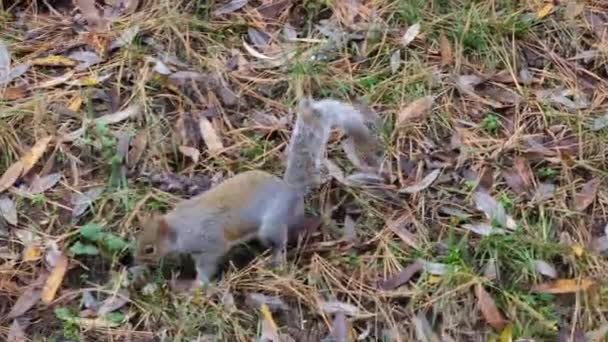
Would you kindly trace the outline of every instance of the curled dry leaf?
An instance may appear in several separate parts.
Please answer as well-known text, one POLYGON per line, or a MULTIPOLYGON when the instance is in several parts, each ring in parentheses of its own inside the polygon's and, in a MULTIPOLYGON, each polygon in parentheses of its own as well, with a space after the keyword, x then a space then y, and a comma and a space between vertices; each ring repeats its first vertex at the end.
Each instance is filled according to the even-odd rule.
POLYGON ((397 49, 391 55, 390 60, 390 64, 391 72, 394 74, 398 71, 401 65, 401 51, 397 49))
POLYGON ((504 230, 497 228, 493 227, 490 223, 484 222, 477 222, 479 223, 466 224, 462 224, 461 228, 483 236, 487 236, 493 234, 499 234, 504 233, 504 230))
POLYGON ((601 182, 599 178, 593 178, 584 184, 581 190, 574 198, 574 209, 578 211, 583 211, 592 204, 596 196, 601 182))
POLYGON ((406 47, 419 35, 421 27, 420 23, 416 23, 412 25, 406 30, 406 31, 401 40, 402 46, 406 47))
POLYGON ((21 158, 23 165, 22 175, 25 175, 35 164, 45 152, 52 138, 51 136, 46 136, 48 137, 43 138, 36 142, 34 146, 21 158))
POLYGON ((67 256, 63 256, 59 257, 56 264, 51 271, 42 290, 41 299, 46 304, 50 304, 54 300, 56 293, 60 286, 67 271, 69 263, 67 256))
POLYGON ((278 297, 274 296, 270 296, 260 293, 251 293, 247 295, 247 305, 254 307, 259 307, 263 304, 265 304, 272 310, 287 310, 288 306, 278 297))
POLYGON ((95 122, 99 124, 112 124, 120 122, 132 117, 138 116, 141 112, 143 108, 140 104, 134 104, 121 111, 110 114, 105 115, 95 119, 95 122))
POLYGON ((415 261, 415 262, 402 269, 399 273, 391 277, 384 281, 379 284, 380 288, 387 290, 392 290, 397 288, 406 283, 417 273, 424 269, 423 263, 419 261, 415 261))
POLYGON ((351 316, 356 316, 360 314, 359 309, 354 305, 339 301, 318 301, 318 306, 320 310, 326 313, 333 314, 338 312, 342 312, 347 315, 353 317, 351 316))
POLYGON ((54 173, 41 177, 36 177, 31 184, 27 190, 27 193, 32 194, 37 194, 42 193, 50 189, 56 185, 62 177, 62 173, 58 172, 54 173))
POLYGON ((432 107, 435 100, 433 96, 425 96, 414 101, 407 106, 399 112, 397 119, 397 127, 404 125, 410 121, 418 119, 426 115, 432 107))
POLYGON ((219 16, 227 14, 232 13, 242 8, 247 5, 248 1, 249 0, 232 0, 212 12, 214 16, 219 16))
POLYGON ((532 287, 532 292, 544 293, 559 294, 570 293, 589 290, 588 289, 596 283, 592 280, 587 278, 579 279, 559 279, 551 282, 538 284, 532 287))
POLYGON ((181 145, 183 146, 179 146, 179 151, 184 155, 190 158, 196 164, 199 160, 200 155, 200 151, 197 149, 193 147, 187 146, 181 145))
POLYGON ((23 171, 24 166, 22 161, 17 161, 7 169, 0 179, 0 193, 6 190, 12 186, 18 179, 21 175, 23 171))
POLYGON ((441 62, 443 66, 449 65, 452 63, 453 57, 453 53, 452 49, 451 44, 446 35, 442 32, 440 35, 440 44, 441 58, 441 62))
POLYGON ((485 320, 495 329, 499 331, 505 326, 506 322, 501 313, 498 309, 493 299, 487 291, 483 287, 480 283, 476 284, 475 293, 478 301, 478 305, 480 309, 485 320))
POLYGON ((512 217, 507 215, 503 205, 486 192, 483 190, 478 190, 473 193, 473 198, 478 209, 486 214, 489 220, 494 220, 503 227, 507 228, 512 230, 516 228, 516 224, 512 217))
POLYGON ((424 177, 421 181, 417 183, 403 188, 398 191, 401 193, 408 193, 410 194, 419 192, 429 187, 438 177, 441 171, 440 169, 435 169, 424 177))
POLYGON ((119 309, 129 302, 129 298, 126 294, 122 293, 116 293, 109 297, 101 303, 101 305, 97 311, 97 315, 103 316, 114 311, 119 309))
POLYGON ((208 119, 204 117, 199 117, 199 128, 204 141, 206 145, 209 150, 210 154, 214 155, 222 151, 224 147, 220 138, 218 134, 212 124, 208 119))
POLYGON ((14 201, 10 198, 3 195, 0 199, 0 214, 10 225, 16 226, 18 222, 16 207, 14 201))
POLYGON ((541 274, 553 279, 557 278, 557 272, 553 266, 547 262, 542 260, 533 260, 533 264, 536 271, 541 274))

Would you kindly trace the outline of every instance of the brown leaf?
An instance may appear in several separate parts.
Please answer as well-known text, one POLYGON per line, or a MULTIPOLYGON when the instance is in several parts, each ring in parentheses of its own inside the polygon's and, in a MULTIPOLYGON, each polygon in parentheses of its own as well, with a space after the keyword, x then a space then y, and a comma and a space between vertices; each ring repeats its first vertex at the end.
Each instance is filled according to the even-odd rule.
POLYGON ((140 114, 143 108, 143 107, 138 104, 134 104, 129 106, 124 110, 102 116, 96 119, 95 118, 95 122, 99 124, 111 124, 120 122, 131 117, 134 117, 140 114))
POLYGON ((483 285, 478 283, 475 289, 475 293, 478 301, 478 305, 486 321, 495 329, 499 331, 504 327, 506 323, 501 313, 498 309, 493 299, 487 291, 483 287, 483 285))
POLYGON ((66 256, 62 256, 58 258, 57 263, 53 268, 42 290, 41 299, 45 304, 49 304, 55 299, 55 295, 61 284, 66 273, 69 264, 69 260, 66 256))
POLYGON ((595 283, 592 279, 584 278, 580 280, 574 279, 559 279, 555 281, 544 283, 539 284, 532 287, 533 292, 558 294, 569 293, 588 290, 595 283))
POLYGON ((39 275, 37 279, 32 282, 21 295, 17 300, 11 309, 7 316, 8 319, 16 318, 22 315, 33 307, 37 304, 41 297, 41 289, 42 285, 47 281, 48 273, 44 272, 39 275))
POLYGON ((530 167, 525 159, 521 157, 516 157, 513 162, 514 164, 512 168, 503 172, 503 176, 508 186, 512 189, 517 193, 521 193, 528 190, 531 186, 533 177, 530 167))
POLYGON ((2 89, 0 89, 0 99, 10 101, 26 98, 28 90, 25 86, 18 86, 16 87, 9 87, 2 89))
POLYGON ((224 149, 222 142, 218 134, 212 124, 208 119, 204 117, 199 117, 199 126, 201 134, 205 143, 209 150, 210 154, 214 155, 218 153, 224 149))
POLYGON ((399 112, 397 120, 397 126, 401 126, 408 122, 422 117, 426 115, 433 105, 435 100, 433 96, 426 96, 416 100, 411 103, 406 107, 399 112))
POLYGON ((574 209, 578 211, 583 211, 592 204, 596 196, 601 182, 599 178, 594 178, 584 184, 580 192, 575 196, 574 201, 574 209))
POLYGON ((198 162, 200 155, 200 151, 197 149, 193 147, 183 145, 178 148, 181 153, 186 156, 190 158, 195 164, 198 162))
POLYGON ((10 327, 7 338, 7 342, 26 342, 27 338, 23 329, 19 323, 18 320, 14 320, 10 327))
POLYGON ((409 281, 415 274, 423 270, 423 263, 419 261, 415 261, 415 262, 402 269, 399 273, 391 277, 384 281, 379 284, 380 288, 387 290, 391 290, 395 289, 409 281))
POLYGON ((46 136, 48 137, 43 138, 36 142, 36 143, 21 159, 23 166, 22 175, 25 175, 35 164, 45 152, 52 138, 51 136, 46 136))
POLYGON ((402 217, 393 221, 387 223, 388 229, 395 233, 399 238, 409 246, 414 248, 419 249, 420 247, 418 240, 414 234, 407 230, 404 223, 406 223, 402 217))
POLYGON ((12 186, 17 180, 23 172, 24 166, 22 161, 18 161, 10 166, 0 178, 0 193, 6 190, 12 186))
POLYGON ((441 64, 444 66, 449 65, 452 63, 453 57, 453 53, 452 49, 451 44, 446 35, 442 32, 440 35, 440 42, 441 60, 441 64))
POLYGON ((141 130, 143 131, 138 132, 135 137, 132 141, 132 146, 128 154, 127 158, 129 167, 134 167, 140 160, 145 150, 147 143, 147 135, 145 130, 141 130))

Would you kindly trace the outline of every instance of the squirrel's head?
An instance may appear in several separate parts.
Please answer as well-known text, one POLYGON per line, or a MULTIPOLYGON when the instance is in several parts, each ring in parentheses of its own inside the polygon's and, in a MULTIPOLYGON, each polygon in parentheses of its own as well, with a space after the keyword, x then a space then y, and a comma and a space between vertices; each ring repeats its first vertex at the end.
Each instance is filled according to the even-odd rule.
POLYGON ((145 219, 143 225, 142 229, 137 236, 137 245, 134 257, 136 262, 141 263, 155 263, 162 257, 171 252, 172 246, 176 239, 176 233, 169 225, 165 218, 159 215, 153 215, 153 216, 145 219))

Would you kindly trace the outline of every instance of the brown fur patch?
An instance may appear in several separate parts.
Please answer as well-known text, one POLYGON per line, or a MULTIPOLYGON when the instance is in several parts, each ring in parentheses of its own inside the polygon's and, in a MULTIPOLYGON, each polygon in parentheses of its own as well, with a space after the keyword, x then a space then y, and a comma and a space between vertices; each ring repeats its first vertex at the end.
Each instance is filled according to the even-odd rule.
POLYGON ((249 228, 249 229, 242 227, 224 227, 223 231, 225 240, 230 241, 237 241, 254 232, 255 228, 253 227, 249 228))
POLYGON ((161 237, 165 238, 165 237, 172 241, 175 241, 177 237, 175 232, 168 224, 164 218, 161 217, 157 219, 158 221, 158 235, 161 237))

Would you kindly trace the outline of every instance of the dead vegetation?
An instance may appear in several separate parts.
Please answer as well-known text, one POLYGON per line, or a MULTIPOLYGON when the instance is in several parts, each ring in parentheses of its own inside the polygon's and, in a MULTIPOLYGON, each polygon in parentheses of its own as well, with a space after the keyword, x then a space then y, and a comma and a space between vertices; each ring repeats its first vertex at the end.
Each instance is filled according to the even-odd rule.
POLYGON ((518 340, 603 341, 607 331, 608 294, 605 289, 608 242, 608 157, 607 70, 608 7, 604 1, 424 1, 420 0, 278 1, 127 0, 29 1, 2 1, 0 16, 0 291, 0 336, 11 341, 156 341, 248 341, 256 337, 266 341, 369 341, 513 341, 518 340), (291 110, 302 95, 350 99, 377 113, 385 153, 380 173, 362 173, 337 135, 328 150, 328 177, 322 188, 307 199, 312 225, 322 227, 289 251, 289 268, 281 271, 268 268, 269 253, 244 247, 237 252, 212 289, 192 295, 179 291, 191 271, 187 262, 166 264, 140 278, 128 257, 142 214, 166 209, 180 199, 191 196, 240 171, 261 168, 280 175, 284 169, 284 149, 293 123, 291 110))

